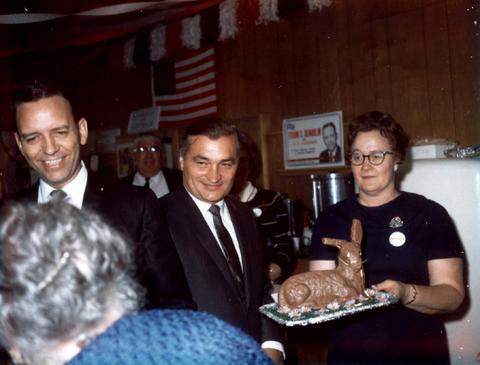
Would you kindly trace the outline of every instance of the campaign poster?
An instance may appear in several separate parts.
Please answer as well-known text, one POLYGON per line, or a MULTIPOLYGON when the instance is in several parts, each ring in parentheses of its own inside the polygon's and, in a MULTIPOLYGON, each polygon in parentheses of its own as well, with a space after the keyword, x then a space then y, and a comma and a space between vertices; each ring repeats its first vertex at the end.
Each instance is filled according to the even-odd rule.
POLYGON ((307 169, 325 167, 343 166, 345 165, 342 111, 285 119, 283 123, 284 163, 285 169, 307 169))

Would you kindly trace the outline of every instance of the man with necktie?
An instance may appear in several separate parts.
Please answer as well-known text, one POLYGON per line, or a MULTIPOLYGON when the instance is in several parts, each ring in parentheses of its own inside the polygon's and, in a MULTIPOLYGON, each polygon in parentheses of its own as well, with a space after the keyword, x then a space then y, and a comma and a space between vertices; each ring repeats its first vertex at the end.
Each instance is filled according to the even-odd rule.
MULTIPOLYGON (((278 364, 283 362, 282 332, 269 318, 260 315, 258 307, 272 299, 268 297, 268 282, 262 264, 262 246, 257 232, 255 218, 251 210, 247 205, 227 196, 232 186, 238 162, 238 139, 236 127, 213 121, 200 121, 188 127, 180 148, 180 165, 183 175, 183 185, 160 199, 161 215, 159 219, 162 223, 165 239, 174 242, 181 259, 193 299, 199 310, 208 312, 243 330, 260 342, 269 356, 278 364)), ((153 246, 148 257, 154 261, 149 266, 156 266, 154 260, 157 255, 153 246)))
POLYGON ((327 122, 322 128, 322 135, 324 143, 327 148, 320 153, 319 157, 320 163, 324 163, 337 162, 341 161, 342 157, 341 147, 338 145, 337 141, 338 137, 335 125, 333 122, 327 122))
POLYGON ((88 132, 87 119, 75 117, 73 106, 67 93, 53 85, 35 81, 17 90, 15 97, 15 112, 17 129, 15 136, 18 147, 28 163, 40 176, 39 182, 17 196, 17 200, 41 203, 54 199, 62 199, 79 208, 89 208, 101 214, 107 221, 129 237, 134 242, 137 265, 137 277, 142 284, 156 290, 147 293, 148 304, 155 302, 155 307, 188 307, 192 305, 190 294, 181 263, 174 245, 167 241, 163 241, 157 220, 158 212, 157 200, 152 192, 143 188, 121 183, 111 187, 96 186, 80 156, 81 145, 87 144, 88 132), (145 270, 145 251, 147 246, 155 246, 159 253, 156 258, 159 274, 152 283, 150 274, 145 270))
POLYGON ((132 155, 136 172, 123 178, 126 183, 138 186, 142 186, 150 188, 155 194, 157 198, 161 197, 172 191, 177 187, 182 184, 182 175, 180 171, 175 169, 164 167, 163 164, 162 141, 157 135, 145 134, 137 137, 134 141, 134 145, 132 155))

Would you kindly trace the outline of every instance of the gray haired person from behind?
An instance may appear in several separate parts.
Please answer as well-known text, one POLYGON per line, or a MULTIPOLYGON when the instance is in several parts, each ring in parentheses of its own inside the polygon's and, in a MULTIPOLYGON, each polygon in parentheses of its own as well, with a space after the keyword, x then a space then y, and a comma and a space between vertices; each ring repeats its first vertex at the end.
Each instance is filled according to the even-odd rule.
POLYGON ((0 232, 0 319, 1 341, 9 351, 15 363, 26 364, 63 364, 79 352, 85 344, 118 318, 138 308, 138 288, 129 271, 131 267, 130 247, 122 236, 104 223, 96 214, 83 212, 69 204, 61 203, 50 203, 42 205, 13 206, 4 219, 0 232))
POLYGON ((8 206, 0 220, 0 324, 0 343, 10 354, 15 364, 30 365, 103 365, 222 364, 270 364, 269 360, 254 340, 241 331, 208 314, 186 310, 138 310, 143 298, 143 291, 133 279, 133 260, 130 241, 106 224, 98 215, 63 202, 50 202, 45 204, 17 205, 8 206))

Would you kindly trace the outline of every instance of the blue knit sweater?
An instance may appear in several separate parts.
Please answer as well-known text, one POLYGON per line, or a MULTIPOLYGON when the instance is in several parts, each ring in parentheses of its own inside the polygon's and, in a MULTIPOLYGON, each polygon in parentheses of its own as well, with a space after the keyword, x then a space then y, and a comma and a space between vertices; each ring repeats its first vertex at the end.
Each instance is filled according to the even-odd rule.
POLYGON ((236 365, 262 365, 272 364, 259 346, 257 342, 240 330, 206 313, 183 310, 151 310, 125 316, 116 322, 103 333, 96 338, 75 357, 67 365, 75 365, 188 365, 193 364, 206 365, 236 365))

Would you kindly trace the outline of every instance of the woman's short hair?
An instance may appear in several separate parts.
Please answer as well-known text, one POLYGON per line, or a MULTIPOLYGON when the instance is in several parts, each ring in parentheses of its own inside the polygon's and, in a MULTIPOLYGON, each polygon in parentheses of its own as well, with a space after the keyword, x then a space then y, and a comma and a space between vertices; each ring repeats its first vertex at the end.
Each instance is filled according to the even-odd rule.
POLYGON ((409 142, 409 138, 400 124, 389 114, 377 111, 372 111, 355 117, 349 124, 349 132, 348 143, 350 150, 359 132, 379 131, 381 135, 387 139, 393 151, 397 154, 401 161, 405 159, 406 152, 409 142))
POLYGON ((138 308, 140 291, 132 276, 133 264, 131 243, 109 226, 96 214, 87 210, 80 210, 65 202, 45 203, 47 204, 13 205, 7 209, 0 227, 0 339, 4 348, 16 348, 30 364, 53 364, 60 363, 56 358, 55 347, 63 341, 75 339, 81 336, 90 336, 111 308, 117 310, 120 314, 132 312, 138 308))
POLYGON ((252 182, 255 182, 257 178, 261 175, 263 166, 261 153, 255 141, 246 133, 242 131, 238 131, 238 136, 240 145, 241 157, 239 158, 245 158, 248 162, 249 173, 248 180, 252 182))

